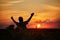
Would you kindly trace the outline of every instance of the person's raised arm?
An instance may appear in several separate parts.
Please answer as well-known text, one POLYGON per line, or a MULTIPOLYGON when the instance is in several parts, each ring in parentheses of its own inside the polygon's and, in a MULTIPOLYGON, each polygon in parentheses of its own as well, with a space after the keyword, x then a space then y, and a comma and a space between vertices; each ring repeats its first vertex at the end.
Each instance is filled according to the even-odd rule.
POLYGON ((26 22, 29 22, 34 14, 33 12, 30 17, 26 22))
POLYGON ((12 19, 14 23, 18 23, 13 19, 13 17, 10 18, 12 19))

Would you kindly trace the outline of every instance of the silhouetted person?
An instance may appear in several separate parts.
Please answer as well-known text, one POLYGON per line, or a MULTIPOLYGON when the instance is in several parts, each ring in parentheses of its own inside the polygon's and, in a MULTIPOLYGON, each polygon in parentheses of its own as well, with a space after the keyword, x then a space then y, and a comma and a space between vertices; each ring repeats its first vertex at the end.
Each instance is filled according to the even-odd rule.
POLYGON ((26 28, 26 26, 31 19, 34 14, 33 12, 30 17, 27 21, 23 21, 23 17, 19 17, 18 21, 19 19, 19 22, 16 22, 13 18, 12 16, 11 18, 15 24, 19 27, 24 28, 26 28))

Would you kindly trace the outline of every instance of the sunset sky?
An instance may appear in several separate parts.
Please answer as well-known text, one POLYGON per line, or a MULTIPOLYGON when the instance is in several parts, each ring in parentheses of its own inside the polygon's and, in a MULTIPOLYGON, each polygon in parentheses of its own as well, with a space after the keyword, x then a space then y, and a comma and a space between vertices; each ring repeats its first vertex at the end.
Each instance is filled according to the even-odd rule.
POLYGON ((41 21, 39 20, 43 21, 47 19, 51 20, 52 21, 56 19, 56 18, 60 18, 60 0, 0 0, 0 26, 3 26, 8 25, 12 23, 13 23, 11 19, 10 18, 12 15, 16 21, 18 21, 18 17, 21 16, 24 18, 24 21, 28 19, 33 11, 34 13, 34 15, 30 22, 41 21))

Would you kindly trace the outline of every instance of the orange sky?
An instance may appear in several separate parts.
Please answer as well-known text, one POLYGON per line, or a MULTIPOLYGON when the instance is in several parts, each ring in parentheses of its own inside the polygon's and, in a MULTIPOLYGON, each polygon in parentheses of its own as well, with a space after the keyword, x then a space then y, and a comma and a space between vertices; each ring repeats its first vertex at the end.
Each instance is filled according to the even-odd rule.
POLYGON ((10 23, 9 24, 13 21, 9 18, 12 16, 13 16, 16 21, 18 21, 18 17, 21 16, 25 19, 23 20, 27 20, 30 16, 33 11, 35 13, 33 17, 30 22, 33 22, 41 20, 43 21, 47 19, 52 20, 57 19, 55 18, 60 18, 60 7, 59 0, 4 0, 6 1, 2 0, 0 2, 0 25, 1 23, 4 24, 10 23), (7 20, 7 21, 6 22, 6 20, 7 20))

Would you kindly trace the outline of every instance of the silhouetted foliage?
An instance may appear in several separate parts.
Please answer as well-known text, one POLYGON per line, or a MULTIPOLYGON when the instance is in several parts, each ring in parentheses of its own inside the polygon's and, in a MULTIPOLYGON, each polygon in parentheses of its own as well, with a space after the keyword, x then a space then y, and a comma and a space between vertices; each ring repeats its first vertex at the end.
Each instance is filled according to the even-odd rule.
POLYGON ((13 30, 14 30, 14 25, 8 25, 10 26, 6 29, 13 30))

